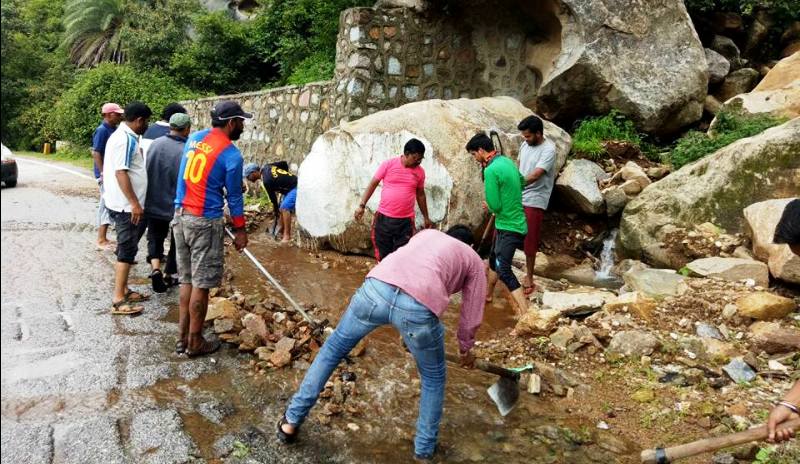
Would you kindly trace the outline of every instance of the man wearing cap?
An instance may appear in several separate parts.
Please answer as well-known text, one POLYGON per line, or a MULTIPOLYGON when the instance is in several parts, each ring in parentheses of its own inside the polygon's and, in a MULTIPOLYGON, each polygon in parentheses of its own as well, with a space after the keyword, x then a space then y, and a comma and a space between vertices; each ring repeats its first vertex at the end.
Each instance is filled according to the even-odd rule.
POLYGON ((223 209, 226 198, 235 235, 234 245, 240 252, 247 244, 242 192, 243 162, 241 153, 232 141, 238 140, 243 131, 245 119, 250 119, 252 115, 244 112, 238 103, 231 101, 220 101, 211 112, 212 128, 196 132, 189 137, 185 146, 179 170, 173 227, 177 255, 180 289, 179 339, 176 344, 176 353, 184 352, 191 357, 213 353, 220 347, 220 340, 208 341, 203 338, 203 326, 208 306, 209 288, 219 287, 222 281, 224 261, 224 226, 223 209))
POLYGON ((114 288, 111 313, 129 315, 141 312, 143 308, 138 304, 147 299, 148 295, 128 289, 128 280, 129 272, 138 251, 138 243, 145 230, 146 224, 143 213, 148 181, 143 157, 139 143, 140 136, 146 131, 152 111, 148 106, 140 102, 131 102, 124 110, 125 122, 121 122, 118 129, 110 137, 107 144, 103 175, 105 184, 104 199, 117 231, 117 241, 114 288))
POLYGON ((189 116, 184 113, 173 113, 169 120, 170 132, 154 141, 150 147, 146 165, 148 184, 144 215, 147 221, 148 260, 152 268, 151 277, 153 291, 160 293, 166 292, 167 286, 173 284, 177 269, 174 237, 170 237, 170 248, 163 274, 161 270, 161 262, 164 257, 164 241, 170 230, 170 223, 174 215, 174 206, 179 168, 186 140, 189 134, 191 125, 189 116))
POLYGON ((171 128, 169 122, 172 115, 178 113, 182 113, 187 114, 187 109, 178 103, 174 102, 166 105, 163 110, 160 117, 161 119, 154 124, 150 126, 143 136, 141 141, 143 153, 146 161, 149 153, 149 149, 152 143, 157 139, 170 133, 171 128))
POLYGON ((100 194, 97 216, 98 233, 97 240, 97 246, 100 250, 108 248, 114 244, 107 237, 108 226, 112 223, 103 198, 104 189, 103 186, 103 164, 106 147, 109 138, 116 129, 122 119, 123 110, 117 103, 106 103, 101 107, 101 112, 103 120, 93 133, 91 153, 94 160, 94 176, 98 183, 100 194))
POLYGON ((291 233, 292 215, 295 211, 297 187, 297 176, 288 171, 288 164, 284 161, 266 164, 262 170, 256 163, 248 163, 244 169, 244 175, 251 182, 256 182, 260 177, 263 186, 273 206, 273 212, 276 218, 280 216, 282 235, 282 243, 288 243, 291 239, 291 233), (277 196, 278 192, 283 196, 282 201, 278 203, 277 196))

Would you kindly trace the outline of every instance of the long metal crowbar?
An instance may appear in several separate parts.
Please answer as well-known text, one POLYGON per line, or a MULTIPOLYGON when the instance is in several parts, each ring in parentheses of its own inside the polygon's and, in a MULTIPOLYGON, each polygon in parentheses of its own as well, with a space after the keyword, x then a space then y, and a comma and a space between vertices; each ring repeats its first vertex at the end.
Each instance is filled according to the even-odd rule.
MULTIPOLYGON (((316 330, 321 328, 319 324, 310 317, 280 284, 263 266, 246 247, 242 251, 261 272, 270 282, 274 287, 278 289, 295 310, 301 314, 312 327, 312 329, 316 330)), ((225 231, 231 239, 235 239, 234 235, 226 226, 225 231)))

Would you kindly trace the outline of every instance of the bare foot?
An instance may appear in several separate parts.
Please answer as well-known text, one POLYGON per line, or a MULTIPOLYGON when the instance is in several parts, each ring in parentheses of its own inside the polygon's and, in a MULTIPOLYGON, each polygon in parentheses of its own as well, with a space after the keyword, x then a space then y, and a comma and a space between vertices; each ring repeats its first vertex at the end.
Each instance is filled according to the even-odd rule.
POLYGON ((291 239, 287 237, 283 237, 281 241, 281 244, 287 244, 291 243, 291 239))

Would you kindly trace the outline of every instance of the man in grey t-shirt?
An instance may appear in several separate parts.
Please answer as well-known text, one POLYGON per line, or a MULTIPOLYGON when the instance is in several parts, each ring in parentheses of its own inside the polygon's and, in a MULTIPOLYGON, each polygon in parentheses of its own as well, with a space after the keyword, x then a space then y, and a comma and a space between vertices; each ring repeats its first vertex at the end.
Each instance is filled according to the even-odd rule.
POLYGON ((544 138, 542 120, 536 116, 531 115, 522 120, 517 127, 525 141, 520 145, 519 168, 520 174, 526 179, 522 194, 522 201, 526 218, 528 229, 524 243, 524 252, 526 256, 526 275, 523 281, 523 290, 526 295, 534 292, 533 274, 536 254, 539 246, 541 223, 553 189, 555 176, 555 144, 551 141, 544 138))
POLYGON ((158 138, 150 145, 146 165, 148 184, 144 213, 147 223, 148 254, 147 259, 151 264, 152 271, 150 276, 153 290, 158 293, 164 293, 168 287, 177 283, 176 245, 170 230, 170 223, 174 215, 174 206, 179 170, 185 144, 191 128, 190 117, 184 113, 175 113, 170 116, 169 123, 170 130, 168 134, 158 138), (164 272, 161 271, 161 262, 164 258, 164 240, 170 234, 170 247, 164 272))

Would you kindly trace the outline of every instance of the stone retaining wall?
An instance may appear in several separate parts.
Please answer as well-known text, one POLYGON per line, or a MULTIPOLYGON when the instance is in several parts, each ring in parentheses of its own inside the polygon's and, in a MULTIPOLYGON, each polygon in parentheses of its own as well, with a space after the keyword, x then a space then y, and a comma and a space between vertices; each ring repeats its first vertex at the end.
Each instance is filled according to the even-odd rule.
POLYGON ((248 161, 262 162, 280 160, 299 164, 309 151, 316 137, 341 122, 360 118, 378 111, 394 108, 410 102, 433 99, 475 98, 493 95, 510 95, 525 102, 524 96, 532 93, 538 77, 525 63, 526 36, 519 19, 510 12, 494 12, 489 19, 479 10, 457 19, 443 15, 423 15, 408 9, 354 8, 341 12, 334 80, 235 95, 214 97, 185 102, 198 128, 210 125, 209 111, 220 99, 231 99, 241 102, 245 110, 255 113, 254 120, 248 124, 238 145, 248 161))
POLYGON ((285 160, 298 165, 305 156, 316 137, 335 125, 337 114, 331 103, 333 81, 311 83, 303 86, 290 86, 234 95, 219 96, 183 102, 192 117, 194 130, 210 127, 210 111, 218 101, 228 99, 238 101, 246 111, 254 114, 253 119, 246 124, 245 131, 237 144, 247 161, 255 161, 259 163, 278 160, 285 160))

